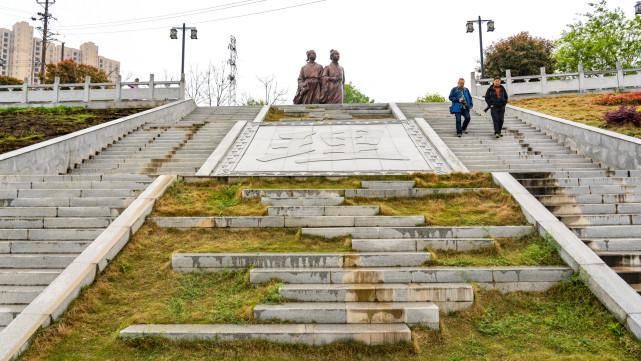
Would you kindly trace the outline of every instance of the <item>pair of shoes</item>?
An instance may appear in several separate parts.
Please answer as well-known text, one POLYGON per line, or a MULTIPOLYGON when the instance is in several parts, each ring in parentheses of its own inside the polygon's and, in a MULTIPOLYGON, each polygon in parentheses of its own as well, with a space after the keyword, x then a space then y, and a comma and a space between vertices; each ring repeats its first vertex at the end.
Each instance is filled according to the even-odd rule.
POLYGON ((501 137, 501 135, 497 133, 495 134, 495 138, 497 138, 497 139, 501 137))

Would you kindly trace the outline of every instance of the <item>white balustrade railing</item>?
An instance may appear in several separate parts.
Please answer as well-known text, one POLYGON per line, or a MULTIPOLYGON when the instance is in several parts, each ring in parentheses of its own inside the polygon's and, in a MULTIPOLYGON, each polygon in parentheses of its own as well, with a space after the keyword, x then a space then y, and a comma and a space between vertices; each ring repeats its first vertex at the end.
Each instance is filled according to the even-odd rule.
POLYGON ((155 81, 152 73, 148 81, 128 82, 122 82, 119 77, 115 83, 91 83, 90 77, 85 78, 85 83, 61 84, 58 77, 53 84, 46 84, 0 85, 0 105, 23 104, 34 104, 87 103, 97 101, 166 101, 181 100, 185 98, 185 80, 175 81, 155 81))
MULTIPOLYGON (((540 74, 525 76, 512 76, 511 71, 507 70, 505 76, 501 78, 510 96, 527 95, 540 95, 566 93, 580 93, 588 91, 595 91, 637 89, 641 88, 641 68, 623 69, 621 64, 617 64, 617 69, 598 71, 584 71, 580 65, 577 73, 557 73, 547 74, 546 69, 542 66, 540 74)), ((484 96, 493 79, 478 79, 475 72, 471 72, 471 90, 473 95, 484 96)))

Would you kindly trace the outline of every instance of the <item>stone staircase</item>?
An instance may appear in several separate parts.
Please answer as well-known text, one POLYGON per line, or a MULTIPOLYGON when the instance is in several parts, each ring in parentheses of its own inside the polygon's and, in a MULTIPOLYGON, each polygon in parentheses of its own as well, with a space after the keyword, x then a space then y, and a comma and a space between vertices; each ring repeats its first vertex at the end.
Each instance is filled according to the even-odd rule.
POLYGON ((177 253, 172 256, 172 268, 178 272, 215 272, 250 268, 250 283, 263 284, 275 280, 282 283, 278 291, 285 303, 256 305, 252 312, 256 325, 144 325, 132 326, 120 332, 122 337, 158 336, 186 340, 239 340, 256 339, 280 342, 319 345, 344 341, 358 341, 370 345, 411 342, 411 326, 421 326, 438 331, 441 315, 463 310, 471 306, 474 300, 473 282, 480 287, 504 291, 543 291, 571 274, 567 267, 518 267, 484 268, 429 267, 433 257, 432 250, 472 251, 495 246, 493 237, 519 237, 533 232, 531 226, 485 227, 426 227, 421 220, 422 216, 386 217, 379 215, 380 207, 371 205, 351 206, 344 204, 345 197, 368 193, 372 198, 387 194, 391 197, 410 197, 417 192, 413 182, 362 182, 364 189, 346 190, 308 189, 249 189, 241 191, 245 198, 259 198, 269 209, 266 217, 237 217, 217 218, 209 222, 201 217, 162 217, 153 220, 162 227, 194 228, 211 227, 302 227, 302 234, 331 237, 352 235, 352 253, 177 253))
POLYGON ((394 120, 393 114, 388 104, 346 104, 340 105, 324 104, 322 105, 302 105, 280 106, 273 106, 267 117, 267 121, 330 121, 353 120, 394 120))
POLYGON ((74 175, 46 176, 24 175, 0 175, 0 329, 4 327, 52 281, 69 264, 142 192, 153 179, 144 175, 74 175))
POLYGON ((234 124, 239 120, 253 120, 260 110, 260 107, 225 107, 205 108, 201 107, 171 126, 159 126, 148 124, 132 132, 107 148, 84 162, 71 172, 75 174, 167 174, 192 175, 196 173, 234 124))
POLYGON ((523 173, 515 175, 521 183, 580 238, 637 291, 641 294, 641 170, 629 171, 594 172, 590 171, 555 172, 551 173, 541 172, 523 173))
MULTIPOLYGON (((448 104, 399 104, 400 108, 408 118, 424 118, 447 145, 470 171, 497 172, 527 172, 535 169, 543 172, 565 170, 569 171, 580 170, 596 170, 600 169, 599 165, 564 146, 559 144, 549 136, 515 117, 506 116, 503 131, 504 137, 499 139, 495 138, 491 119, 487 116, 472 115, 472 120, 468 129, 469 134, 464 134, 461 139, 456 136, 454 115, 449 114, 448 104)), ((483 105, 477 104, 478 109, 483 105)))

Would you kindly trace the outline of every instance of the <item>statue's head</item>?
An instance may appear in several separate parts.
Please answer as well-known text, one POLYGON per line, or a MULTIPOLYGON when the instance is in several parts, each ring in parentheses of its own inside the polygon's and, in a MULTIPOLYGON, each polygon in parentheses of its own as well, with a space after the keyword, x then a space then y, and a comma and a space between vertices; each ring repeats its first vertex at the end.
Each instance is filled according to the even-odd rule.
POLYGON ((340 54, 338 50, 332 49, 330 52, 330 60, 334 62, 338 62, 340 59, 340 54))
POLYGON ((307 54, 307 61, 309 62, 313 62, 315 61, 317 56, 315 50, 308 50, 306 54, 307 54))

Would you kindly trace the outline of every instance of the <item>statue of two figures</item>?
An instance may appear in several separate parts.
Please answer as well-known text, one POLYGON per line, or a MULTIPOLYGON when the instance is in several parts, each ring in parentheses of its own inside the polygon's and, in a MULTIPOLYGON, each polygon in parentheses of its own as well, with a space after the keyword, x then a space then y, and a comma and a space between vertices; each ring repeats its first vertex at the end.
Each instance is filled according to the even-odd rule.
POLYGON ((307 64, 301 68, 300 74, 298 80, 298 88, 297 93, 294 99, 294 104, 342 104, 344 97, 345 76, 343 67, 339 65, 340 53, 336 50, 331 50, 330 55, 331 63, 325 67, 316 63, 316 53, 313 49, 307 52, 307 64))

